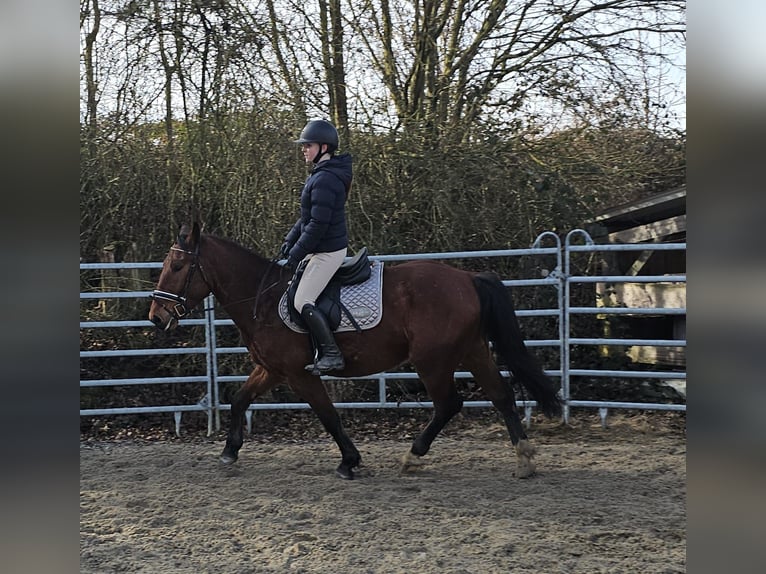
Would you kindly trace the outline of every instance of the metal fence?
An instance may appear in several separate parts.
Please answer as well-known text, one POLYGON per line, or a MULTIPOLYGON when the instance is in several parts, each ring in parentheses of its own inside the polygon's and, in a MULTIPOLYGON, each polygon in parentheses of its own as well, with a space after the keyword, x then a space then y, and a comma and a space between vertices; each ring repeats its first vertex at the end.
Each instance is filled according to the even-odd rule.
MULTIPOLYGON (((609 409, 686 410, 686 405, 655 402, 627 402, 596 400, 574 400, 571 396, 571 380, 578 377, 629 380, 686 380, 686 370, 649 370, 633 364, 621 370, 577 368, 573 361, 573 346, 597 346, 601 349, 641 346, 667 347, 686 347, 686 339, 633 339, 604 337, 595 332, 588 338, 571 336, 573 315, 595 315, 602 319, 613 315, 644 316, 686 316, 686 307, 650 308, 608 307, 597 305, 594 288, 591 306, 572 306, 572 290, 575 285, 633 283, 686 284, 686 275, 594 275, 580 271, 572 260, 579 255, 612 252, 686 250, 686 243, 598 244, 583 230, 576 229, 567 234, 564 243, 553 231, 540 234, 529 249, 520 249, 371 256, 370 259, 390 262, 429 259, 443 260, 489 258, 531 258, 538 262, 534 267, 541 276, 523 279, 504 278, 503 283, 517 290, 538 286, 551 291, 556 304, 548 308, 517 309, 518 318, 555 317, 556 330, 549 337, 527 340, 528 347, 546 347, 557 351, 558 365, 546 365, 546 374, 561 380, 561 394, 564 404, 563 421, 568 422, 572 407, 597 409, 604 422, 609 409), (584 244, 575 246, 578 239, 584 244)), ((101 387, 198 384, 202 399, 192 404, 150 405, 127 405, 111 408, 86 408, 80 410, 80 416, 94 416, 151 413, 171 413, 175 418, 176 432, 180 434, 182 414, 186 412, 201 412, 207 414, 208 434, 220 428, 220 412, 230 410, 231 405, 221 400, 220 388, 222 384, 245 381, 248 373, 225 375, 218 373, 222 355, 247 354, 246 347, 218 345, 217 334, 223 328, 233 328, 233 323, 217 307, 213 297, 209 296, 205 302, 202 317, 181 320, 179 327, 204 327, 204 345, 191 347, 124 349, 117 348, 80 350, 80 359, 102 359, 119 357, 128 360, 166 355, 204 356, 204 367, 192 374, 173 376, 126 378, 87 378, 79 380, 81 389, 101 387)), ((377 399, 358 402, 335 402, 336 407, 357 409, 432 408, 431 401, 403 401, 390 398, 389 384, 393 381, 418 379, 417 373, 396 371, 349 379, 322 378, 326 381, 342 380, 344 385, 362 381, 377 381, 377 399)), ((89 291, 80 293, 81 303, 94 300, 102 302, 112 299, 146 299, 154 286, 142 290, 89 291)), ((154 328, 148 320, 99 321, 86 319, 80 321, 80 330, 154 328)), ((141 263, 80 263, 80 272, 161 268, 161 262, 141 263)), ((252 403, 246 414, 248 433, 251 429, 253 411, 273 409, 308 409, 308 403, 272 401, 252 403)), ((518 401, 528 425, 535 405, 534 401, 518 401)), ((465 401, 465 407, 490 407, 490 401, 465 401)), ((460 371, 455 374, 456 379, 472 379, 471 373, 460 371)))

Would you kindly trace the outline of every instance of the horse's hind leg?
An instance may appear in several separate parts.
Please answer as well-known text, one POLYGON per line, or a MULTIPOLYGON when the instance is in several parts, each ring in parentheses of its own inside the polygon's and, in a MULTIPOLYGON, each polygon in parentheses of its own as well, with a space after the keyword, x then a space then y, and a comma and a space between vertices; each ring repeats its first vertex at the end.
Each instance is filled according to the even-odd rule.
POLYGON ((415 439, 410 450, 403 456, 401 472, 406 472, 422 464, 420 458, 428 452, 434 440, 438 434, 453 417, 462 409, 463 401, 454 385, 453 370, 446 370, 442 368, 437 372, 431 372, 427 374, 419 368, 419 374, 434 405, 433 413, 427 425, 415 439))
POLYGON ((220 457, 221 462, 225 464, 233 464, 238 458, 238 453, 243 443, 243 436, 244 416, 247 409, 254 399, 274 387, 278 381, 269 375, 267 371, 261 366, 256 366, 246 381, 240 388, 232 401, 231 408, 231 419, 225 447, 220 457))
POLYGON ((535 473, 535 464, 533 460, 536 449, 529 442, 516 407, 513 390, 509 382, 503 378, 494 361, 486 345, 482 344, 464 360, 463 364, 473 375, 478 385, 482 387, 493 404, 502 414, 517 456, 517 463, 516 478, 525 478, 535 473))

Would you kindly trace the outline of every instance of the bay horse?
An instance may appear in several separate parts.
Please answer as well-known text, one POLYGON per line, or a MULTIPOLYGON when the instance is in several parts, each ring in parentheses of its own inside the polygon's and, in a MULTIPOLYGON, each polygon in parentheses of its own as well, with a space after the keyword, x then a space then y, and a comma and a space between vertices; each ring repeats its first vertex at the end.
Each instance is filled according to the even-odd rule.
MULTIPOLYGON (((414 367, 433 402, 433 414, 402 460, 402 472, 418 466, 442 428, 462 409, 463 401, 455 385, 454 372, 460 366, 468 370, 503 417, 517 456, 516 478, 533 475, 535 449, 529 441, 516 408, 513 384, 503 377, 493 357, 490 341, 513 375, 512 381, 521 383, 548 418, 561 414, 561 402, 554 385, 525 346, 510 294, 495 273, 472 273, 443 263, 421 260, 386 266, 383 270, 383 312, 380 324, 368 330, 336 333, 337 341, 345 357, 345 369, 332 375, 339 377, 364 376, 388 370, 408 362, 414 367)), ((293 274, 289 270, 230 240, 202 232, 198 223, 182 226, 177 239, 166 256, 149 311, 149 320, 161 329, 170 330, 211 292, 236 324, 256 366, 232 400, 230 425, 220 462, 233 464, 243 443, 244 414, 254 399, 279 384, 286 384, 310 406, 340 449, 342 460, 335 473, 341 478, 352 479, 362 457, 347 433, 321 379, 303 369, 312 359, 308 335, 291 330, 281 321, 277 305, 293 274)))

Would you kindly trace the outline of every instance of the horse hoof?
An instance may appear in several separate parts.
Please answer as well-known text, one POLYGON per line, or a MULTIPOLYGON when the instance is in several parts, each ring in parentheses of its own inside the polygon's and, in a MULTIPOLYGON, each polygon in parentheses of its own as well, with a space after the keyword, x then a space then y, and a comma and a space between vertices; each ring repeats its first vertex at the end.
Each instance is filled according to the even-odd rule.
POLYGON ((345 467, 342 465, 336 469, 336 475, 342 479, 347 480, 354 480, 354 474, 352 469, 345 467))
POLYGON ((535 474, 536 468, 533 458, 537 450, 528 440, 525 439, 520 441, 516 447, 517 457, 517 469, 515 474, 517 478, 526 478, 535 474))
POLYGON ((421 457, 412 453, 413 452, 409 451, 402 457, 401 463, 400 474, 406 474, 412 472, 417 469, 421 467, 425 464, 421 457))
POLYGON ((225 465, 230 465, 236 462, 238 457, 234 456, 224 453, 219 458, 220 462, 225 465))
POLYGON ((529 457, 523 456, 519 458, 517 464, 516 477, 520 479, 531 477, 535 474, 536 468, 535 464, 529 457))

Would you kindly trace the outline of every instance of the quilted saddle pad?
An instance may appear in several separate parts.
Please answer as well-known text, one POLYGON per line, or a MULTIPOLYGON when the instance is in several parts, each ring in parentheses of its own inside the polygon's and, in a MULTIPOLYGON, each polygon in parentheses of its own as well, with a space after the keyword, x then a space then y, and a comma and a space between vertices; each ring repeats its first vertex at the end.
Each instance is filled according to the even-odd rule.
MULTIPOLYGON (((371 264, 371 273, 369 279, 356 285, 341 286, 341 301, 362 330, 370 329, 378 325, 382 317, 382 280, 383 262, 374 260, 371 264)), ((307 330, 291 321, 287 300, 287 292, 280 299, 278 310, 281 319, 293 331, 306 334, 307 330)), ((344 311, 342 311, 340 324, 334 332, 352 331, 356 330, 344 311)))

